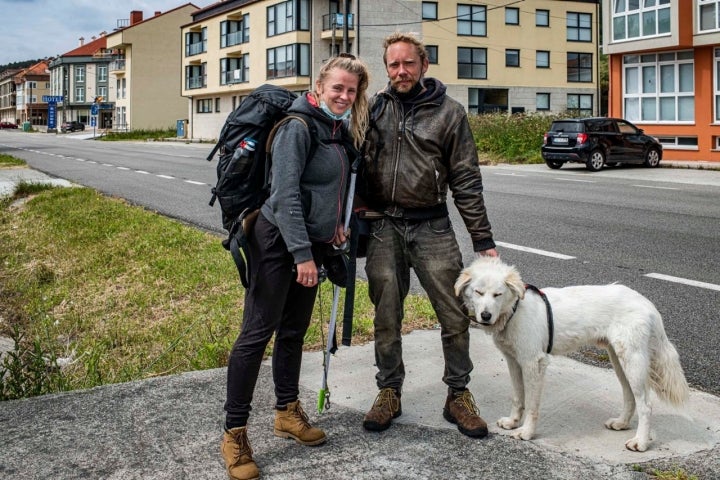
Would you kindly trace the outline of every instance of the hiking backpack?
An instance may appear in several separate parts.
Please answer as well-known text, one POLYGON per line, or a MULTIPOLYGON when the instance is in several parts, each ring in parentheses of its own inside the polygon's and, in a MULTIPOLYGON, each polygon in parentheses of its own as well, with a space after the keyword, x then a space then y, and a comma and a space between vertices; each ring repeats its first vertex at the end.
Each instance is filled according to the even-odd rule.
POLYGON ((287 110, 299 95, 279 86, 264 84, 249 94, 227 118, 221 130, 217 143, 206 159, 210 162, 218 151, 217 183, 212 189, 212 196, 209 205, 214 206, 216 199, 221 207, 223 228, 230 234, 222 245, 230 251, 236 264, 243 287, 248 288, 247 265, 249 260, 246 253, 247 239, 243 224, 246 218, 253 218, 270 194, 271 145, 276 129, 288 119, 297 118, 309 128, 312 142, 311 157, 317 145, 317 129, 314 123, 304 115, 299 113, 288 114, 287 110))

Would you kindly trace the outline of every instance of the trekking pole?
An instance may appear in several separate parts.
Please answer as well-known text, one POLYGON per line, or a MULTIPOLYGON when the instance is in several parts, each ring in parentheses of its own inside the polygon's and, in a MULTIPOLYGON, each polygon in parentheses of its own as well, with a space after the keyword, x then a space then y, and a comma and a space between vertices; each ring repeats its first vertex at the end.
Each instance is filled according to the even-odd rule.
MULTIPOLYGON (((327 384, 331 354, 333 353, 332 349, 335 342, 335 333, 340 292, 340 286, 335 285, 333 291, 333 301, 329 326, 326 350, 324 361, 321 388, 318 393, 317 409, 320 414, 330 406, 330 391, 327 384)), ((349 229, 356 183, 357 169, 359 162, 359 157, 351 164, 351 170, 350 183, 348 188, 346 206, 344 228, 345 232, 349 229)), ((349 244, 347 240, 336 249, 340 250, 346 250, 349 244)))

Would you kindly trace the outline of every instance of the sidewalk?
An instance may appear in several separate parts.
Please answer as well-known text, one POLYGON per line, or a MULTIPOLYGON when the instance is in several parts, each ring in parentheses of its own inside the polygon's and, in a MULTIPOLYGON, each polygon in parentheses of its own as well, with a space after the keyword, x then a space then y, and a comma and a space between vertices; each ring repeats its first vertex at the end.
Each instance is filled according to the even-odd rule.
MULTIPOLYGON (((321 381, 322 352, 305 354, 301 379, 301 399, 312 422, 328 432, 328 443, 319 447, 303 447, 290 440, 276 438, 272 432, 274 395, 269 364, 262 365, 249 427, 251 443, 264 479, 293 479, 326 478, 356 480, 438 478, 443 479, 647 479, 632 466, 646 464, 669 471, 679 465, 702 479, 720 478, 720 399, 694 390, 684 417, 656 402, 652 422, 655 439, 646 453, 627 452, 623 445, 633 432, 605 430, 602 423, 621 407, 620 386, 611 371, 555 356, 548 370, 536 440, 524 442, 510 438, 493 424, 498 417, 508 413, 510 398, 509 381, 502 357, 482 331, 471 331, 471 349, 475 366, 470 387, 491 430, 489 438, 478 440, 464 436, 441 417, 446 391, 443 383, 439 331, 420 331, 404 336, 407 377, 403 395, 403 414, 387 432, 364 432, 360 422, 375 396, 372 344, 341 348, 331 361, 330 382, 331 408, 320 416, 315 410, 316 395, 321 381)), ((7 479, 221 479, 226 478, 219 453, 226 369, 215 369, 112 385, 87 390, 0 403, 0 477, 7 479)))

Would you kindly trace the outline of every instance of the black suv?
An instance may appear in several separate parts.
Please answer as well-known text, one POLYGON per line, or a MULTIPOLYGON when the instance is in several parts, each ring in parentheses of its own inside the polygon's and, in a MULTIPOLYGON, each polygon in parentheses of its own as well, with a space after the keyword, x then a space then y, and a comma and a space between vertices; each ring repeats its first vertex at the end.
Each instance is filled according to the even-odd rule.
POLYGON ((85 129, 85 125, 78 121, 67 121, 62 123, 61 128, 61 132, 65 133, 66 132, 82 131, 85 129))
POLYGON ((548 166, 553 169, 558 169, 566 162, 584 163, 589 171, 598 171, 605 165, 616 165, 620 163, 632 163, 643 164, 648 167, 657 167, 662 157, 662 146, 656 138, 644 134, 643 130, 623 119, 596 117, 598 118, 564 119, 554 121, 549 132, 545 134, 541 150, 542 156, 548 166))

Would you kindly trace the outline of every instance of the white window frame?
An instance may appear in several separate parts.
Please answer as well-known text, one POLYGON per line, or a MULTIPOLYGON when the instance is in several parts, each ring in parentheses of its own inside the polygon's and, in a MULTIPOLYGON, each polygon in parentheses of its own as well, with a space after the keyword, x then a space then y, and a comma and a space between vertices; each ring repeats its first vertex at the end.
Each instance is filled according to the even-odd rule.
POLYGON ((697 0, 697 8, 698 32, 704 33, 720 31, 720 0, 697 0), (713 26, 707 25, 704 26, 704 21, 710 20, 713 26))
POLYGON ((106 65, 98 65, 97 70, 97 81, 100 82, 104 82, 108 80, 108 66, 106 65))
POLYGON ((678 51, 676 52, 664 52, 657 54, 627 55, 623 56, 623 118, 635 123, 670 124, 695 124, 695 89, 694 58, 692 51, 678 51), (672 106, 673 118, 663 118, 663 109, 672 106), (689 80, 683 74, 692 76, 689 80), (689 83, 691 88, 687 88, 689 83))
POLYGON ((611 37, 613 42, 618 42, 634 40, 642 38, 651 38, 671 35, 671 20, 672 16, 671 7, 671 0, 613 0, 612 6, 611 37), (654 16, 654 20, 651 22, 654 26, 654 31, 650 33, 644 32, 645 24, 645 20, 654 16), (629 30, 628 26, 634 23, 637 25, 638 35, 629 36, 629 30), (660 31, 661 20, 660 20, 661 15, 667 24, 666 30, 660 31), (624 32, 621 37, 617 27, 622 25, 624 32))
POLYGON ((714 51, 713 73, 714 91, 714 123, 720 123, 720 48, 715 48, 714 51))

